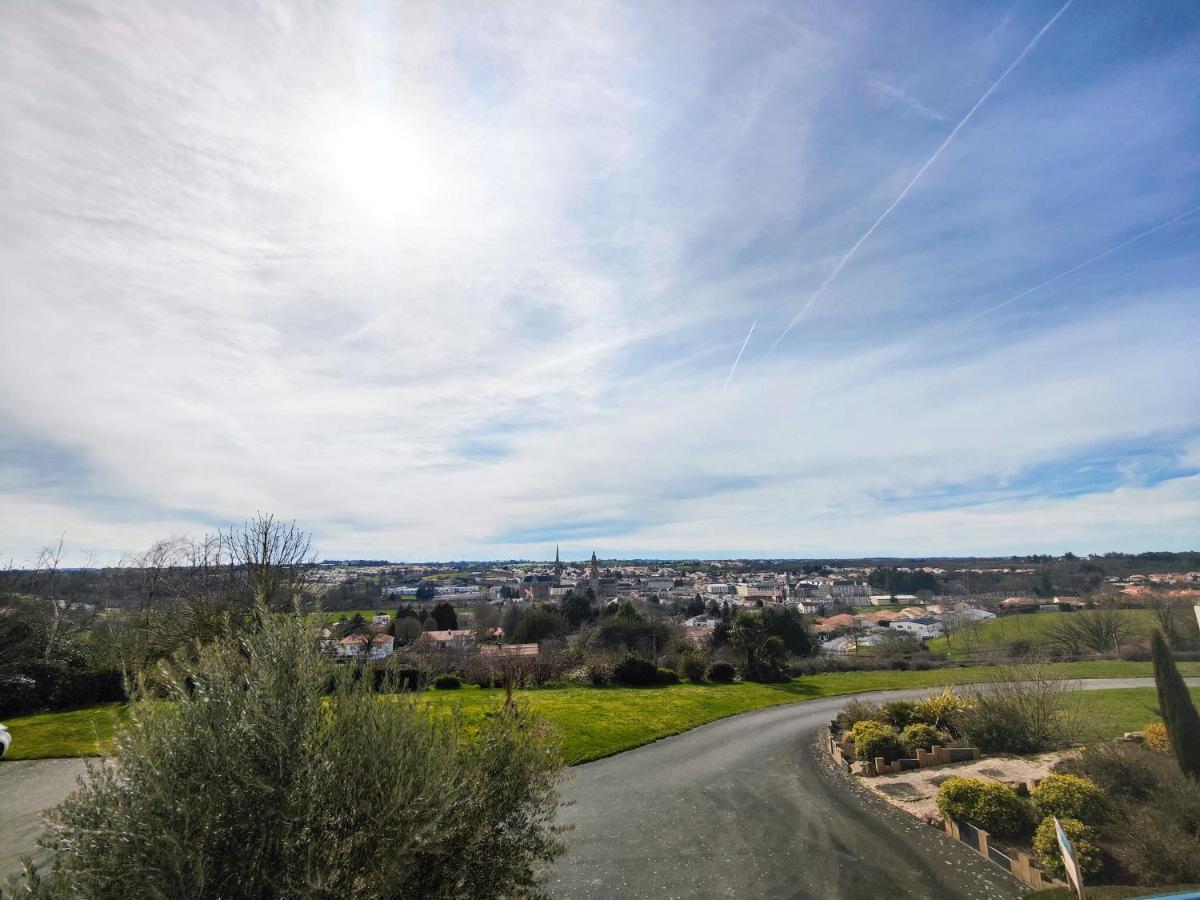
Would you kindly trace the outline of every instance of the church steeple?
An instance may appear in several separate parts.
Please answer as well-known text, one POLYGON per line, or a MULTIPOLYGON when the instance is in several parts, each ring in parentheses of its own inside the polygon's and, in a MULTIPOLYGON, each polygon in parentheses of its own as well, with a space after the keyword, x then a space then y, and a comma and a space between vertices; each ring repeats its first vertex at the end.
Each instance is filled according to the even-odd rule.
POLYGON ((589 573, 589 584, 595 596, 599 597, 599 575, 596 553, 593 551, 590 562, 589 573))
POLYGON ((556 552, 554 566, 554 573, 556 577, 561 577, 563 568, 560 558, 559 546, 556 544, 556 552))

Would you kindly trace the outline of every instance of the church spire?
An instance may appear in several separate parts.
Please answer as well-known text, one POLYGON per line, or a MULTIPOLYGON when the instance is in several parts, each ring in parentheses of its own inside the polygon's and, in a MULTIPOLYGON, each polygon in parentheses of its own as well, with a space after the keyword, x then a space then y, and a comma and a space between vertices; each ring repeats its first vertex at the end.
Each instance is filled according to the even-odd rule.
POLYGON ((560 558, 559 546, 556 544, 556 550, 554 566, 554 571, 555 575, 561 577, 563 567, 560 558))
POLYGON ((594 595, 599 596, 599 575, 596 553, 593 551, 590 562, 589 575, 589 585, 592 589, 594 595))

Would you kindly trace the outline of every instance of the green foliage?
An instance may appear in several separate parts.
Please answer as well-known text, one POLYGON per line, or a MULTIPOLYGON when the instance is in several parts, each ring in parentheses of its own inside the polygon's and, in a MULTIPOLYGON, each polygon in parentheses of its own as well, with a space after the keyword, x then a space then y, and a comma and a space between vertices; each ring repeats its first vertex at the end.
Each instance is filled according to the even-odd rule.
POLYGON ((447 602, 441 602, 434 606, 431 612, 431 615, 437 626, 437 630, 454 630, 458 628, 458 621, 456 612, 453 606, 447 602))
POLYGON ((630 656, 623 660, 614 668, 613 677, 614 681, 620 684, 631 686, 644 686, 658 683, 659 673, 654 664, 638 658, 630 656))
POLYGON ((729 641, 746 656, 744 676, 747 680, 762 682, 779 682, 787 679, 788 652, 781 637, 767 632, 762 615, 742 612, 734 618, 729 641))
POLYGON ((694 648, 687 648, 679 654, 677 665, 677 672, 681 677, 693 682, 702 682, 707 668, 707 661, 704 655, 694 648))
POLYGON ((315 635, 297 618, 260 615, 256 626, 237 642, 219 642, 199 651, 197 660, 168 681, 171 702, 147 701, 133 705, 132 725, 118 736, 114 765, 94 767, 89 781, 50 814, 54 868, 26 886, 33 896, 106 898, 332 896, 499 897, 536 892, 546 864, 562 851, 553 830, 559 762, 544 727, 513 706, 505 706, 470 733, 453 719, 433 719, 408 697, 377 697, 366 679, 355 680, 316 649, 315 635))
POLYGON ((942 737, 939 731, 932 726, 924 723, 913 723, 904 727, 900 736, 901 741, 911 754, 915 755, 917 749, 929 750, 932 745, 942 743, 942 737))
MULTIPOLYGON (((1076 858, 1085 877, 1096 874, 1103 870, 1103 859, 1095 831, 1090 827, 1077 819, 1060 817, 1059 822, 1074 847, 1076 858)), ((1036 857, 1041 867, 1052 876, 1063 880, 1066 876, 1053 818, 1047 817, 1041 821, 1036 830, 1033 845, 1036 857)))
POLYGON ((434 680, 434 687, 438 690, 456 690, 461 688, 462 683, 459 677, 451 674, 440 674, 434 680))
POLYGON ((1029 822, 1028 810, 1024 802, 1010 786, 1001 783, 961 777, 951 777, 940 785, 937 798, 938 809, 946 816, 972 825, 998 837, 1009 838, 1018 836, 1028 828, 1029 822))
POLYGON ((864 721, 885 722, 884 713, 879 705, 856 698, 845 704, 839 711, 836 717, 837 724, 844 730, 852 729, 858 723, 864 721))
POLYGON ((1187 687, 1175 664, 1172 654, 1161 632, 1155 631, 1151 641, 1151 648, 1159 706, 1167 731, 1168 740, 1181 770, 1192 778, 1200 778, 1200 718, 1187 687))
POLYGON ((808 656, 816 651, 816 643, 805 620, 795 607, 783 606, 764 609, 761 615, 762 624, 767 635, 772 635, 779 638, 788 654, 795 656, 808 656))
POLYGON ((913 702, 902 700, 894 700, 883 704, 881 710, 881 720, 897 729, 903 729, 912 723, 913 710, 915 705, 913 702))
POLYGON ((952 719, 959 732, 972 744, 987 752, 1030 753, 1046 750, 1059 743, 1080 738, 1083 724, 1077 713, 1076 695, 1069 684, 1054 678, 1051 671, 1041 665, 1016 665, 1002 669, 1000 678, 973 691, 970 708, 952 719))
POLYGON ((571 631, 577 630, 582 624, 595 618, 595 612, 590 598, 585 594, 571 591, 563 599, 561 603, 561 611, 571 631))
POLYGON ((714 683, 725 684, 732 683, 736 677, 737 672, 735 666, 726 662, 716 662, 709 667, 708 674, 708 679, 714 683))
POLYGON ((907 749, 891 726, 864 721, 857 724, 851 731, 851 737, 854 743, 856 759, 869 762, 879 758, 889 763, 907 755, 907 749))
POLYGON ((663 685, 668 685, 679 684, 680 680, 677 674, 674 670, 666 668, 658 668, 656 683, 663 685))
POLYGON ((1102 824, 1108 811, 1108 799, 1106 794, 1095 782, 1083 777, 1066 774, 1050 774, 1031 792, 1031 801, 1039 818, 1054 816, 1079 820, 1093 826, 1102 824))
POLYGON ((515 626, 508 637, 514 643, 538 643, 558 635, 567 633, 568 629, 567 621, 559 611, 548 607, 536 606, 521 612, 515 626))
POLYGON ((921 700, 914 704, 911 713, 911 721, 930 725, 939 730, 951 727, 955 719, 959 717, 972 706, 970 700, 956 693, 952 688, 947 686, 938 694, 921 700))
POLYGON ((430 582, 423 582, 417 587, 414 597, 419 601, 425 601, 432 600, 436 595, 436 588, 434 584, 430 582))

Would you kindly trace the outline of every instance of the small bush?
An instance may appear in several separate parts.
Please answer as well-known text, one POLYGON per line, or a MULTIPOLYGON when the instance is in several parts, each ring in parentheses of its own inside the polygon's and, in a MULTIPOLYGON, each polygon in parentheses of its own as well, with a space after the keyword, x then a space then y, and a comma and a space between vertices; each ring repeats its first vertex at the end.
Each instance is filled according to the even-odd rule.
POLYGON ((889 726, 876 723, 861 722, 851 731, 859 731, 858 736, 854 738, 855 755, 856 759, 869 762, 879 758, 889 763, 906 756, 907 749, 894 730, 889 726), (869 724, 878 726, 874 728, 864 727, 869 724))
POLYGON ((882 708, 878 705, 856 699, 849 702, 839 710, 836 720, 841 728, 845 730, 850 730, 860 721, 871 721, 879 723, 884 722, 882 708))
POLYGON ((1007 650, 1008 656, 1015 659, 1023 659, 1032 656, 1036 650, 1035 646, 1031 640, 1023 638, 1019 638, 1009 642, 1007 650))
POLYGON ((1164 763, 1160 784, 1145 802, 1123 801, 1116 803, 1112 833, 1120 837, 1111 845, 1111 851, 1123 868, 1142 885, 1185 884, 1200 883, 1200 782, 1185 776, 1170 756, 1142 750, 1142 754, 1158 763, 1164 763))
POLYGON ((438 690, 452 690, 461 688, 461 682, 460 678, 454 675, 447 674, 437 675, 434 681, 434 687, 438 690))
POLYGON ((929 750, 932 745, 941 743, 942 738, 940 732, 932 726, 924 723, 914 723, 905 727, 901 733, 900 738, 902 742, 912 755, 918 749, 929 750))
POLYGON ((679 677, 675 671, 667 668, 659 668, 657 671, 657 683, 663 685, 671 685, 680 683, 679 677))
POLYGON ((677 671, 680 677, 693 682, 703 682, 707 666, 704 656, 697 651, 689 648, 685 650, 680 654, 677 664, 677 671))
POLYGON ((852 741, 858 742, 869 734, 892 731, 890 727, 879 721, 874 719, 863 719, 854 723, 847 732, 847 738, 852 741))
POLYGON ((946 687, 941 693, 914 703, 910 721, 925 723, 938 729, 953 728, 955 721, 971 707, 971 701, 955 693, 952 688, 946 687))
POLYGON ((1075 819, 1090 825, 1101 825, 1108 810, 1108 796, 1095 782, 1083 777, 1066 774, 1050 774, 1031 792, 1031 801, 1039 819, 1054 815, 1061 819, 1075 819))
POLYGON ((911 702, 902 700, 894 700, 883 704, 881 708, 881 720, 900 731, 912 723, 912 715, 915 704, 911 702))
POLYGON ((733 682, 736 676, 736 669, 732 664, 725 662, 716 662, 708 669, 708 679, 713 682, 718 683, 729 683, 733 682))
POLYGON ((1145 746, 1156 751, 1166 753, 1170 752, 1170 747, 1169 740, 1165 724, 1159 722, 1146 725, 1143 730, 1145 746))
POLYGON ((641 686, 657 684, 658 678, 658 668, 651 663, 631 656, 626 658, 615 667, 613 674, 614 681, 620 684, 630 686, 641 686))
POLYGON ((1029 817, 1026 805, 1011 787, 1000 783, 960 777, 951 777, 940 785, 937 798, 938 809, 946 816, 968 823, 998 837, 1015 837, 1028 829, 1029 817))
MULTIPOLYGON (((1103 869, 1103 860, 1095 832, 1087 825, 1073 818, 1060 818, 1059 822, 1074 847, 1077 860, 1084 875, 1094 875, 1103 869)), ((1039 824, 1034 837, 1033 846, 1038 862, 1047 873, 1059 879, 1066 878, 1053 818, 1047 817, 1039 824)))
POLYGON ((1110 798, 1143 802, 1152 795, 1164 777, 1168 777, 1171 770, 1178 771, 1170 758, 1147 750, 1135 744, 1120 742, 1102 742, 1088 747, 1075 759, 1063 759, 1054 768, 1055 772, 1078 775, 1088 779, 1100 787, 1110 798))

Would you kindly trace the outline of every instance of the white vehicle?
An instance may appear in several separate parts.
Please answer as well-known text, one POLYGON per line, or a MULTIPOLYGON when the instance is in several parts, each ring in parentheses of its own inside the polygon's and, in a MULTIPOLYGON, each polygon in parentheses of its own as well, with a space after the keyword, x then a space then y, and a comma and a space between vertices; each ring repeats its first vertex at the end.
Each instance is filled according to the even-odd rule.
POLYGON ((3 758, 6 754, 11 743, 11 735, 7 728, 0 724, 0 758, 3 758))

